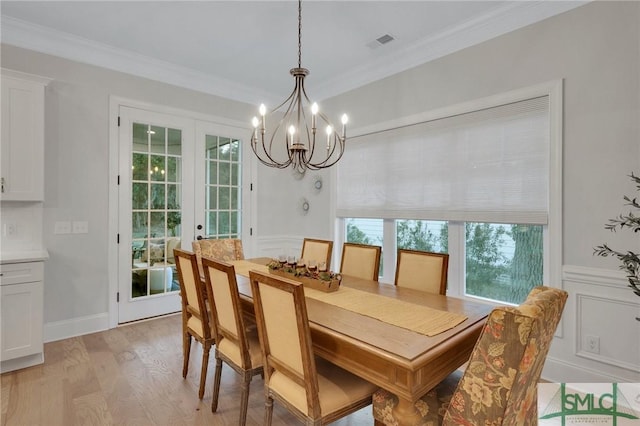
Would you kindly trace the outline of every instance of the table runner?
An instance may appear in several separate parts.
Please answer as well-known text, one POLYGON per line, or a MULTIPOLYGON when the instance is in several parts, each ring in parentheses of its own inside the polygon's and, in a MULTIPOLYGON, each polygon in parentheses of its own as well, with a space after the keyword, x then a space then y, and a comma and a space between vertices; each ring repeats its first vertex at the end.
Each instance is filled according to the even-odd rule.
MULTIPOLYGON (((464 321, 467 317, 463 315, 435 309, 352 288, 341 286, 338 291, 329 293, 305 287, 305 296, 326 303, 403 328, 428 336, 434 336, 452 328, 464 321)), ((269 268, 246 260, 232 261, 237 274, 248 277, 251 269, 267 273, 269 268)))

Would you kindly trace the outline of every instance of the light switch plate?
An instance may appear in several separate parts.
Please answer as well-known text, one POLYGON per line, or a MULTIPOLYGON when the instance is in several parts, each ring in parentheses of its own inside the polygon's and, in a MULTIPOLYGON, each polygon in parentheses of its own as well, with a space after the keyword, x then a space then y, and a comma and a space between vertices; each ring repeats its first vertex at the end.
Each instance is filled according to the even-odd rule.
POLYGON ((84 234, 88 233, 88 222, 86 221, 73 221, 72 226, 72 233, 77 234, 84 234))
POLYGON ((59 222, 55 222, 54 229, 54 234, 67 234, 71 233, 71 222, 67 221, 57 221, 59 222))

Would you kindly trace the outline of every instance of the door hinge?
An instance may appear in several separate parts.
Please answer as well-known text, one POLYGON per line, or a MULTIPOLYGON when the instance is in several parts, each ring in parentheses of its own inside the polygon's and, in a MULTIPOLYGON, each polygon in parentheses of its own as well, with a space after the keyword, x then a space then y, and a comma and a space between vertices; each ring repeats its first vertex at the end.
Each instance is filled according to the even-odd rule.
POLYGON ((117 185, 120 185, 120 175, 118 175, 117 178, 117 185))
POLYGON ((117 121, 117 126, 120 127, 120 116, 118 116, 117 121))
POLYGON ((117 244, 121 243, 120 242, 120 236, 118 232, 117 237, 117 244))
POLYGON ((120 300, 119 293, 118 291, 116 295, 117 296, 116 299, 117 303, 119 303, 119 298, 120 300))

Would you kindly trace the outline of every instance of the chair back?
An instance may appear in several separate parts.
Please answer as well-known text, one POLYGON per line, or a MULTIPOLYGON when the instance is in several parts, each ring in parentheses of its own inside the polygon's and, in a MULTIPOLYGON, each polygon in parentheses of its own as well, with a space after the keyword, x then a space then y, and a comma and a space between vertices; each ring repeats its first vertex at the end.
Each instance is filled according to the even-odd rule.
POLYGON ((533 288, 524 303, 517 307, 499 307, 492 311, 474 348, 466 370, 453 395, 443 421, 444 425, 472 424, 537 425, 537 385, 554 334, 561 317, 568 293, 559 289, 541 286, 533 288), (473 423, 469 423, 467 419, 473 419, 473 423), (500 418, 501 422, 495 423, 500 418))
POLYGON ((315 261, 319 264, 321 262, 325 262, 328 271, 329 270, 332 253, 333 242, 334 241, 304 238, 301 257, 307 261, 311 260, 315 261))
POLYGON ((223 353, 233 354, 232 358, 239 361, 239 365, 242 369, 247 370, 252 368, 249 348, 244 321, 234 266, 205 257, 202 260, 204 269, 206 292, 210 305, 212 327, 217 346, 223 353))
POLYGON ((395 284, 400 287, 411 288, 436 294, 446 294, 449 255, 447 254, 404 249, 398 249, 395 280, 395 284))
POLYGON ((181 249, 173 249, 174 256, 178 273, 178 279, 180 287, 183 319, 183 325, 191 330, 199 336, 205 339, 211 338, 211 331, 209 319, 204 298, 205 290, 199 275, 195 254, 181 249))
POLYGON ((377 246, 351 243, 344 243, 343 246, 341 262, 341 274, 374 281, 378 281, 381 253, 381 247, 377 246))
POLYGON ((202 258, 205 257, 215 259, 223 262, 227 262, 235 260, 243 260, 244 258, 242 240, 238 239, 204 239, 192 241, 193 250, 196 256, 199 272, 201 277, 204 277, 204 268, 202 262, 202 258))
POLYGON ((273 393, 306 416, 317 418, 321 416, 318 395, 318 381, 315 360, 313 355, 303 285, 291 280, 250 270, 250 277, 259 336, 263 354, 263 364, 265 376, 265 386, 273 393))

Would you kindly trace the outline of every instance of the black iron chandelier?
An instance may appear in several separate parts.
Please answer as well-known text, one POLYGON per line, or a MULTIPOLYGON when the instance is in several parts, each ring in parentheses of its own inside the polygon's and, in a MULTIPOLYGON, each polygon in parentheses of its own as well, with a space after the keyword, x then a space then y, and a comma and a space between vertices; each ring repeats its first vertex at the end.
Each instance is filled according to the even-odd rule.
POLYGON ((307 169, 316 170, 331 167, 339 161, 344 152, 346 137, 346 126, 348 119, 346 114, 342 115, 342 128, 340 134, 327 117, 320 111, 317 102, 312 104, 306 93, 304 85, 304 78, 309 74, 309 70, 301 67, 301 0, 298 0, 298 67, 290 69, 290 74, 295 78, 295 86, 288 98, 267 115, 267 110, 264 104, 260 105, 259 110, 260 118, 254 116, 252 122, 254 128, 251 139, 251 147, 259 161, 267 166, 282 169, 292 166, 295 172, 304 174, 307 169), (267 135, 267 116, 275 116, 278 123, 271 133, 267 135), (317 134, 319 124, 324 128, 324 136, 317 134))

